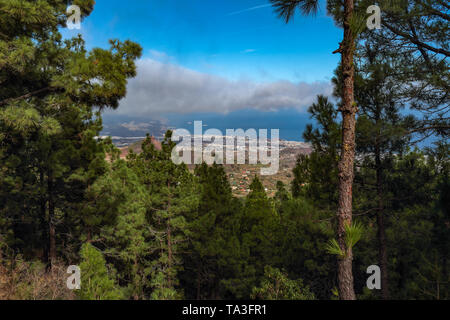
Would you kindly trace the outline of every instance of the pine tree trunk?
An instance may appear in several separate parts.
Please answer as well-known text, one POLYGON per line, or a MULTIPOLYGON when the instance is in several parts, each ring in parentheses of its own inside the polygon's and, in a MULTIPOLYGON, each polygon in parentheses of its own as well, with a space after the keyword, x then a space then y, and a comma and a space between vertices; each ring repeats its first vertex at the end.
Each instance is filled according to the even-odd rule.
POLYGON ((387 261, 387 248, 385 231, 384 220, 383 187, 382 172, 383 170, 381 162, 381 153, 378 140, 376 143, 375 157, 376 171, 377 187, 378 201, 377 220, 378 234, 377 232, 379 247, 379 261, 381 272, 381 285, 382 295, 383 299, 387 300, 389 299, 389 295, 387 261))
POLYGON ((45 177, 44 172, 42 169, 40 172, 40 182, 42 190, 41 192, 40 203, 41 214, 40 217, 40 226, 42 234, 41 237, 41 241, 43 248, 43 255, 42 260, 46 262, 46 263, 49 262, 49 252, 48 248, 50 247, 48 245, 49 241, 48 239, 47 222, 46 216, 47 212, 47 200, 46 193, 43 191, 47 188, 45 188, 45 177))
POLYGON ((49 241, 46 215, 47 211, 47 199, 44 197, 42 197, 41 202, 41 212, 40 223, 40 227, 42 231, 41 240, 43 248, 43 255, 42 257, 43 261, 48 262, 49 260, 49 249, 48 251, 49 245, 48 247, 49 241))
POLYGON ((196 299, 199 300, 200 300, 200 295, 201 285, 200 270, 200 266, 198 267, 197 276, 197 290, 196 299))
POLYGON ((55 210, 55 205, 53 195, 53 187, 52 180, 51 176, 49 176, 48 181, 48 202, 49 216, 48 220, 49 228, 49 259, 50 267, 54 267, 53 266, 56 262, 56 234, 54 222, 55 210))
POLYGON ((347 300, 355 300, 356 298, 354 291, 352 268, 352 248, 347 248, 345 242, 345 227, 351 225, 352 221, 352 187, 354 174, 353 169, 354 165, 355 147, 356 105, 354 102, 354 67, 353 63, 354 47, 354 37, 350 25, 354 7, 353 0, 345 0, 344 7, 344 38, 341 46, 343 77, 343 104, 340 110, 342 114, 342 147, 341 156, 338 167, 339 171, 339 182, 338 223, 338 241, 341 248, 346 255, 338 260, 338 286, 340 299, 347 300))

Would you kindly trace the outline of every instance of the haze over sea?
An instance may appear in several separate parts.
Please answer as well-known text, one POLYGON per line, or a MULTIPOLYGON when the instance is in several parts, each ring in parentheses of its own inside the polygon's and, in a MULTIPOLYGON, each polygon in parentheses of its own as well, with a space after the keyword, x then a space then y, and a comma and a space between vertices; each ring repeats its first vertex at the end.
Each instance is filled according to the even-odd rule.
MULTIPOLYGON (((242 129, 246 130, 252 128, 257 129, 267 129, 270 136, 270 129, 279 129, 280 139, 292 141, 304 141, 302 135, 306 125, 313 122, 307 113, 298 112, 298 110, 292 109, 284 109, 272 112, 267 112, 248 109, 244 109, 226 114, 208 113, 197 113, 184 115, 172 114, 168 115, 163 119, 156 119, 161 121, 161 125, 166 128, 183 128, 193 132, 193 121, 203 121, 203 132, 210 128, 220 129, 225 134, 227 129, 242 129)), ((151 125, 147 126, 143 125, 151 122, 155 123, 155 119, 144 117, 136 117, 125 115, 119 115, 109 114, 104 116, 105 129, 103 130, 102 135, 120 136, 126 137, 139 136, 145 135, 147 127, 150 134, 158 135, 159 126, 151 125), (140 129, 128 130, 127 129, 131 123, 140 129)))

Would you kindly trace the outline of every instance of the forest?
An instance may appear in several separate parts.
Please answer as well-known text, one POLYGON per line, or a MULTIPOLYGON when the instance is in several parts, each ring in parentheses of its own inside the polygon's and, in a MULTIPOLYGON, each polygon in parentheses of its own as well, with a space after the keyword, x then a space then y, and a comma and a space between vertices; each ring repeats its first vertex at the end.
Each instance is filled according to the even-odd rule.
MULTIPOLYGON (((142 153, 130 153, 124 160, 110 139, 98 139, 104 110, 118 108, 120 100, 126 96, 128 80, 136 76, 136 62, 142 55, 142 46, 130 40, 111 40, 107 49, 97 48, 88 51, 82 36, 65 39, 60 32, 66 25, 67 0, 0 0, 0 299, 163 300, 187 299, 198 300, 242 299, 273 300, 393 299, 450 300, 450 220, 449 107, 450 6, 447 0, 376 1, 382 12, 382 29, 366 29, 366 8, 375 1, 362 0, 326 1, 330 19, 343 28, 343 40, 335 53, 343 57, 333 76, 333 96, 319 95, 308 111, 312 122, 304 130, 302 139, 312 145, 312 154, 298 156, 291 184, 277 183, 276 196, 269 197, 258 177, 254 176, 247 197, 234 197, 223 165, 197 165, 193 171, 185 165, 172 163, 172 131, 168 130, 160 148, 156 148, 150 135, 142 143, 142 153), (81 269, 81 287, 77 290, 68 290, 66 267, 76 264, 81 269), (381 289, 370 290, 366 285, 371 264, 381 268, 381 289)), ((312 14, 320 1, 272 0, 274 19, 281 18, 290 24, 295 14, 312 14)), ((80 7, 84 19, 94 10, 94 0, 69 1, 80 7)))

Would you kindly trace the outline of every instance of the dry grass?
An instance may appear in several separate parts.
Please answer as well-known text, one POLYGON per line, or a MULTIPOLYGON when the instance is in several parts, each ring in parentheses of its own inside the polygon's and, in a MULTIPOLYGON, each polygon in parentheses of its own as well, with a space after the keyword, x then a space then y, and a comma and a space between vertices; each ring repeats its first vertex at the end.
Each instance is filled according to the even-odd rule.
POLYGON ((51 271, 46 271, 45 265, 40 262, 27 262, 17 258, 12 261, 7 261, 0 265, 0 300, 72 300, 76 298, 72 290, 67 289, 66 282, 69 275, 66 273, 67 267, 61 264, 55 264, 51 271))

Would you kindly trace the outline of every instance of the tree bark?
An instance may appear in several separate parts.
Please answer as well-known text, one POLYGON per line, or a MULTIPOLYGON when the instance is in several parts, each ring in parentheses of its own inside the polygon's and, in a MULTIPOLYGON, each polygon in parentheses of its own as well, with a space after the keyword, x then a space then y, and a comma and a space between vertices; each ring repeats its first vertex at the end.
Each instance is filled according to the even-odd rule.
POLYGON ((51 269, 56 262, 56 234, 54 222, 55 217, 55 205, 53 195, 53 185, 51 176, 49 174, 48 181, 48 205, 49 215, 48 219, 49 229, 49 262, 51 269))
POLYGON ((385 231, 384 218, 383 187, 382 172, 383 170, 381 162, 381 152, 379 146, 379 140, 376 143, 375 157, 377 186, 378 203, 377 218, 377 222, 378 232, 377 232, 379 247, 379 261, 381 272, 381 284, 382 296, 384 300, 388 300, 389 298, 388 273, 387 266, 388 266, 387 259, 387 247, 385 231))
POLYGON ((200 265, 197 270, 197 290, 196 299, 199 300, 200 300, 200 295, 201 285, 200 278, 201 280, 200 275, 200 265))
POLYGON ((355 117, 357 109, 354 99, 354 66, 353 61, 355 41, 351 28, 350 23, 352 17, 354 6, 353 0, 345 0, 344 5, 344 37, 341 50, 341 54, 343 74, 343 88, 342 105, 340 109, 342 116, 342 146, 341 155, 338 167, 339 171, 339 184, 338 186, 339 196, 337 216, 338 220, 338 242, 345 256, 338 259, 338 287, 340 300, 355 300, 354 283, 352 271, 352 248, 347 248, 345 241, 345 227, 351 225, 352 221, 352 187, 354 175, 355 137, 355 131, 356 121, 355 117))
POLYGON ((41 241, 43 248, 43 255, 42 259, 45 263, 49 262, 49 252, 48 248, 49 239, 48 241, 47 217, 46 219, 47 213, 47 198, 46 194, 44 190, 46 189, 45 184, 45 176, 44 171, 42 168, 40 171, 40 184, 42 189, 40 197, 40 207, 41 211, 40 222, 40 227, 42 231, 41 241))

